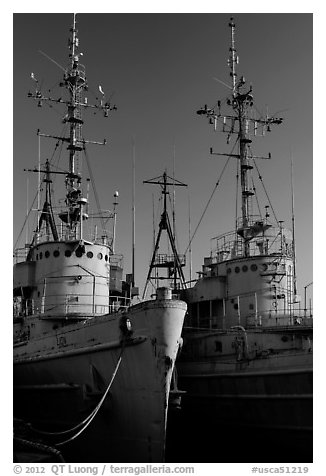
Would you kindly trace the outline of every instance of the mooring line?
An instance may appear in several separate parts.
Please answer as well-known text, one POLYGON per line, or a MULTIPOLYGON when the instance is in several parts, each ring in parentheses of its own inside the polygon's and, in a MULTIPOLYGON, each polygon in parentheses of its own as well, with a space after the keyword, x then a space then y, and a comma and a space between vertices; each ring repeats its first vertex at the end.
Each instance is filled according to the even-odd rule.
POLYGON ((100 409, 114 381, 122 360, 122 357, 124 349, 124 342, 123 344, 120 355, 110 381, 100 401, 93 411, 81 422, 77 425, 70 429, 64 431, 56 432, 48 432, 36 429, 32 427, 33 431, 43 435, 50 436, 54 436, 65 435, 73 432, 80 428, 80 431, 68 439, 61 442, 55 444, 55 446, 60 446, 65 444, 73 440, 79 436, 89 425, 93 420, 100 409))

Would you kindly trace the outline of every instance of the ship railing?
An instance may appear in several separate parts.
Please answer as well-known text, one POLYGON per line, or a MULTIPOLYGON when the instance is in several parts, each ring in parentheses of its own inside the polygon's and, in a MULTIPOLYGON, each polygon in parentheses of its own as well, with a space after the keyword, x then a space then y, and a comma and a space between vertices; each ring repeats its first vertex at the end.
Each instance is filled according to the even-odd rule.
MULTIPOLYGON (((113 236, 113 230, 112 230, 114 214, 109 210, 103 210, 103 209, 95 213, 87 213, 87 220, 83 220, 83 239, 96 244, 103 244, 108 246, 112 246, 113 236)), ((56 226, 59 241, 72 241, 80 239, 80 231, 79 227, 72 228, 61 218, 69 213, 67 209, 60 206, 54 207, 53 210, 56 226)), ((34 234, 33 239, 33 244, 36 245, 53 239, 52 236, 45 227, 42 227, 40 231, 34 234)), ((31 245, 25 245, 29 247, 31 245)))
POLYGON ((121 254, 112 254, 114 255, 110 255, 110 265, 118 267, 123 268, 123 255, 121 254))
MULTIPOLYGON (((90 212, 89 214, 87 209, 87 220, 83 220, 83 239, 92 243, 112 247, 113 239, 113 227, 115 214, 109 210, 102 209, 95 213, 90 212)), ((68 209, 64 208, 61 206, 54 206, 53 209, 54 218, 58 237, 58 241, 75 241, 80 239, 80 227, 75 227, 73 228, 61 218, 68 215, 68 209)), ((17 262, 24 260, 26 257, 31 244, 36 245, 53 240, 53 235, 43 226, 38 232, 34 232, 32 240, 28 243, 26 243, 24 248, 17 248, 14 252, 14 257, 17 262), (24 252, 25 247, 26 248, 25 254, 24 252)))
MULTIPOLYGON (((83 235, 83 239, 92 243, 102 245, 111 246, 112 242, 112 237, 106 233, 104 233, 99 236, 95 236, 94 233, 84 231, 83 235)), ((58 236, 58 241, 62 242, 69 241, 76 241, 80 239, 79 231, 72 231, 68 229, 64 229, 59 231, 58 236)), ((35 238, 34 243, 35 245, 43 243, 49 241, 51 241, 51 237, 47 234, 42 232, 35 238)))
POLYGON ((37 314, 44 316, 49 315, 56 315, 60 316, 65 315, 70 316, 77 315, 89 315, 90 317, 118 312, 129 308, 131 303, 131 298, 123 296, 110 296, 110 304, 87 303, 79 302, 76 300, 86 296, 91 301, 93 296, 85 295, 72 296, 70 295, 62 295, 59 302, 56 295, 56 302, 50 303, 46 303, 39 300, 30 299, 20 300, 16 299, 14 302, 13 312, 14 320, 18 320, 24 317, 28 317, 37 314))
MULTIPOLYGON (((78 76, 85 81, 86 79, 86 69, 84 64, 78 63, 78 67, 77 72, 78 70, 78 76)), ((73 75, 73 70, 69 73, 72 75, 73 75)))
MULTIPOLYGON (((281 328, 292 326, 299 328, 302 327, 313 328, 313 311, 312 306, 308 309, 298 307, 298 308, 287 311, 276 310, 264 311, 255 311, 249 314, 241 314, 239 317, 239 322, 247 329, 254 329, 273 328, 277 327, 281 328)), ((189 324, 185 326, 185 329, 200 332, 223 332, 230 328, 228 325, 228 317, 224 316, 222 325, 222 319, 220 319, 220 327, 215 323, 217 319, 222 317, 220 316, 212 315, 198 320, 193 318, 188 321, 189 324)))
POLYGON ((110 313, 114 313, 124 311, 128 309, 130 307, 131 303, 131 299, 130 297, 122 296, 110 296, 109 314, 110 313))
POLYGON ((27 256, 30 248, 29 245, 27 245, 23 248, 19 248, 15 249, 13 254, 14 264, 20 263, 21 262, 26 261, 27 256))
POLYGON ((84 65, 78 62, 77 68, 75 64, 74 67, 70 67, 69 70, 69 75, 70 77, 74 77, 78 76, 79 77, 84 81, 86 80, 86 72, 85 74, 86 69, 84 65))
POLYGON ((308 309, 299 308, 292 311, 288 313, 273 311, 269 311, 257 312, 253 314, 247 316, 246 321, 246 327, 273 327, 294 326, 313 326, 313 314, 312 309, 306 310, 308 309))
MULTIPOLYGON (((272 227, 264 230, 264 231, 252 236, 246 243, 247 248, 250 256, 273 255, 279 255, 291 257, 293 248, 292 241, 285 229, 272 227)), ((245 241, 235 230, 215 237, 211 239, 211 256, 212 262, 219 262, 244 256, 245 250, 245 241)))
MULTIPOLYGON (((160 267, 169 266, 173 266, 174 263, 176 263, 176 257, 172 254, 163 253, 161 254, 157 254, 153 266, 160 267)), ((186 256, 183 254, 178 254, 178 259, 179 263, 181 266, 185 266, 186 262, 186 256)))

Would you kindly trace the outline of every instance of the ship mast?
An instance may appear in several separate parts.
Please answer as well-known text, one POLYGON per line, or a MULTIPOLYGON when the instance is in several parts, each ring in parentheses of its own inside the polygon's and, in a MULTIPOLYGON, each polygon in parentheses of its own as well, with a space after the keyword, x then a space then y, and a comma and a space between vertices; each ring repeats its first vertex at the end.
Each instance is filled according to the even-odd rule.
POLYGON ((73 24, 71 28, 71 37, 69 41, 70 57, 70 67, 65 76, 64 81, 70 95, 70 104, 68 104, 68 113, 65 120, 69 123, 69 143, 68 147, 69 153, 69 173, 67 177, 67 191, 66 202, 70 211, 69 216, 72 217, 76 208, 77 200, 81 192, 80 187, 81 178, 75 172, 76 164, 79 160, 79 152, 83 150, 82 137, 82 126, 83 122, 81 113, 82 91, 87 88, 85 73, 79 64, 79 58, 78 49, 79 41, 77 37, 76 22, 76 15, 73 13, 73 24))
POLYGON ((243 76, 238 79, 237 69, 236 67, 239 61, 235 45, 235 25, 232 16, 229 23, 231 34, 230 54, 228 61, 230 69, 230 75, 232 79, 232 96, 227 99, 227 105, 233 108, 233 114, 227 115, 221 115, 221 101, 217 101, 217 106, 211 109, 206 106, 196 112, 199 114, 204 114, 209 118, 209 122, 213 124, 216 131, 218 124, 221 124, 221 131, 227 134, 227 144, 232 134, 237 135, 238 149, 238 153, 234 154, 213 152, 211 147, 211 154, 237 158, 240 162, 241 204, 241 219, 240 223, 238 222, 237 232, 243 239, 244 246, 243 251, 244 256, 250 256, 250 241, 253 236, 251 218, 250 214, 252 197, 256 193, 250 188, 249 179, 249 174, 253 167, 253 161, 258 158, 263 159, 267 159, 271 158, 271 154, 266 157, 254 157, 250 148, 252 134, 256 136, 259 128, 263 136, 266 130, 270 131, 270 124, 282 124, 282 118, 269 117, 269 116, 257 119, 253 119, 250 114, 254 103, 252 92, 252 85, 246 91, 244 88, 246 82, 243 76))
MULTIPOLYGON (((38 130, 38 136, 51 138, 68 143, 67 149, 69 153, 69 159, 65 182, 66 188, 66 197, 65 202, 68 210, 60 214, 60 218, 66 225, 73 235, 76 235, 79 226, 81 238, 82 234, 82 224, 83 216, 88 217, 83 212, 83 207, 88 201, 82 197, 81 183, 82 179, 79 169, 80 159, 80 153, 85 150, 85 144, 91 144, 106 145, 106 139, 101 142, 85 140, 82 133, 82 127, 84 122, 82 118, 82 112, 83 108, 92 108, 102 110, 106 118, 110 110, 116 110, 116 106, 111 106, 110 102, 106 102, 104 93, 100 85, 99 88, 101 98, 97 104, 89 104, 84 94, 88 89, 84 65, 80 64, 80 57, 84 54, 79 51, 79 40, 77 36, 76 19, 76 14, 73 14, 73 22, 70 32, 70 37, 68 43, 70 52, 68 67, 66 68, 59 67, 64 70, 63 80, 59 85, 68 91, 68 99, 57 98, 44 95, 41 91, 39 84, 33 72, 31 76, 35 83, 35 92, 27 95, 37 101, 40 108, 44 102, 52 102, 64 104, 66 107, 66 113, 62 122, 69 124, 69 134, 66 136, 58 136, 40 133, 38 130)), ((52 61, 57 62, 46 56, 52 61)))
POLYGON ((240 88, 245 84, 245 80, 242 76, 238 83, 237 81, 236 64, 238 63, 238 56, 236 55, 235 42, 235 25, 232 18, 229 24, 231 31, 231 42, 229 63, 231 68, 231 74, 233 86, 233 108, 238 115, 239 129, 238 141, 239 145, 240 174, 242 205, 242 226, 244 230, 244 252, 245 256, 249 256, 249 242, 246 238, 246 231, 249 226, 249 211, 250 199, 254 194, 254 192, 250 190, 248 182, 248 172, 254 167, 249 163, 248 154, 248 148, 250 143, 252 142, 249 137, 249 121, 247 112, 249 107, 253 106, 253 96, 251 95, 252 89, 251 87, 246 93, 241 93, 240 88))
POLYGON ((162 279, 169 279, 173 278, 173 283, 174 291, 176 291, 177 283, 178 278, 183 289, 186 287, 186 283, 182 267, 185 266, 185 256, 178 254, 175 242, 175 231, 172 229, 167 208, 167 196, 169 193, 168 186, 187 186, 187 185, 167 175, 166 171, 164 171, 163 175, 149 180, 143 181, 143 183, 160 185, 162 190, 163 200, 163 211, 161 215, 161 219, 159 225, 159 229, 154 248, 143 294, 143 299, 145 298, 148 286, 151 280, 155 278, 162 279), (166 231, 169 243, 172 250, 172 255, 170 256, 165 253, 160 255, 158 252, 160 245, 161 236, 163 231, 166 231), (168 270, 168 276, 166 277, 151 276, 154 268, 164 268, 168 270))

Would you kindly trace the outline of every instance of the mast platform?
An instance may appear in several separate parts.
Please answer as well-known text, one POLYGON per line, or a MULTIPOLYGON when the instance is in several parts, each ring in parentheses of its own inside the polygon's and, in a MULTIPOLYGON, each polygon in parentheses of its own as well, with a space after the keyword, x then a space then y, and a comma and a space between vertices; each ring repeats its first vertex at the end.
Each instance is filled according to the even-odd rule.
POLYGON ((176 264, 176 260, 178 262, 180 267, 181 265, 183 268, 186 264, 186 256, 183 254, 178 254, 176 259, 175 255, 171 254, 172 255, 166 254, 156 254, 155 260, 152 264, 153 267, 160 268, 174 268, 176 264))

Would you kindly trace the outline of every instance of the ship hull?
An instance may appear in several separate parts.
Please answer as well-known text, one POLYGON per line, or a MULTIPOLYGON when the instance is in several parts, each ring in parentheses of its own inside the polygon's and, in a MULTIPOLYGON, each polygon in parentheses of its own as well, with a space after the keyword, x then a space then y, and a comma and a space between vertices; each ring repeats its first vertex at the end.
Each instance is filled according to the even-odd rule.
POLYGON ((65 328, 59 332, 16 347, 14 366, 14 415, 31 423, 33 428, 46 432, 41 434, 48 444, 54 445, 71 440, 58 446, 68 461, 155 462, 164 461, 166 423, 169 388, 180 337, 186 305, 179 301, 151 301, 135 306, 127 313, 106 316, 65 328), (108 394, 95 417, 88 425, 82 425, 72 432, 53 435, 47 434, 68 430, 83 422, 97 406, 113 378, 108 394), (133 331, 124 338, 121 329, 121 319, 128 317, 133 331), (77 438, 70 439, 84 426, 85 430, 77 438))
MULTIPOLYGON (((214 462, 249 461, 257 460, 257 447, 263 449, 259 453, 263 459, 272 461, 290 458, 295 454, 308 460, 312 458, 313 390, 312 352, 310 348, 264 354, 257 358, 240 356, 235 352, 234 356, 212 356, 210 352, 212 342, 225 344, 221 335, 208 335, 199 339, 203 352, 195 354, 188 352, 192 339, 185 336, 185 352, 177 363, 179 389, 186 390, 182 402, 183 419, 187 420, 191 416, 193 427, 204 435, 209 435, 217 431, 232 438, 236 435, 247 435, 247 439, 241 439, 241 444, 236 454, 226 445, 225 450, 214 462), (283 450, 286 446, 287 452, 284 457, 283 450)), ((209 437, 205 439, 205 457, 211 457, 209 437)), ((280 333, 273 334, 269 333, 268 338, 271 342, 280 340, 280 333)), ((251 335, 247 332, 249 346, 253 336, 258 343, 263 334, 251 335)))
POLYGON ((260 428, 271 428, 279 430, 312 430, 312 368, 292 369, 286 369, 275 371, 266 370, 241 372, 237 371, 225 373, 215 373, 183 374, 179 366, 179 387, 187 391, 184 401, 195 410, 212 412, 221 423, 238 424, 260 428))

